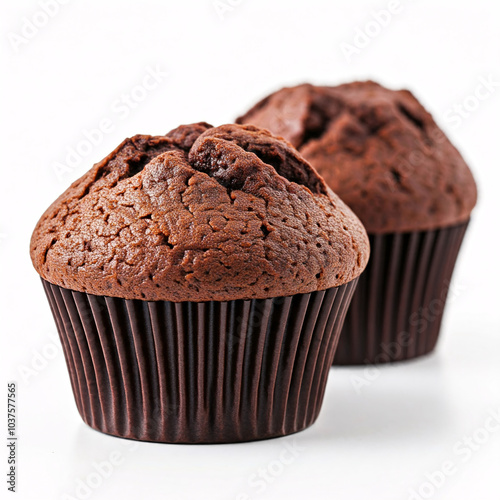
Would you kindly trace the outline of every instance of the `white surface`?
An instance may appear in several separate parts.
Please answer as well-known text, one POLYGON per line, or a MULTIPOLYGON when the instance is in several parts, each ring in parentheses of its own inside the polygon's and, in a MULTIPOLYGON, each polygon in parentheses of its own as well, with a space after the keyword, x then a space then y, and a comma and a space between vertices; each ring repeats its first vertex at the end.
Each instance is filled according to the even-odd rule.
MULTIPOLYGON (((18 380, 19 470, 17 499, 84 498, 75 494, 77 479, 86 480, 94 470, 92 463, 108 460, 112 452, 121 452, 121 463, 87 495, 93 499, 234 499, 247 497, 258 499, 338 499, 406 500, 423 485, 426 498, 464 500, 497 500, 500 489, 500 427, 482 432, 490 412, 500 412, 500 340, 498 293, 499 139, 500 87, 494 87, 466 118, 458 119, 451 106, 465 102, 474 107, 473 95, 482 78, 500 82, 500 11, 498 1, 403 1, 387 26, 348 62, 341 49, 341 42, 352 43, 357 29, 374 20, 372 11, 389 8, 389 2, 224 0, 215 5, 231 7, 221 20, 212 1, 69 1, 16 52, 10 40, 41 10, 36 0, 3 3, 1 8, 2 106, 1 145, 2 156, 1 209, 1 381, 18 380), (333 83, 371 77, 391 87, 410 87, 435 116, 471 164, 480 188, 480 199, 457 266, 454 283, 458 291, 447 312, 437 353, 412 363, 382 368, 358 394, 352 385, 354 377, 366 377, 362 369, 332 369, 321 416, 313 428, 288 438, 239 445, 183 446, 135 443, 100 434, 83 425, 74 404, 61 351, 53 352, 54 325, 41 286, 28 258, 28 240, 38 217, 63 189, 127 136, 137 133, 163 134, 179 124, 202 120, 217 124, 231 121, 258 98, 283 85, 302 82, 333 83), (68 147, 77 147, 85 132, 107 117, 113 127, 79 164, 59 181, 52 166, 65 161, 68 147), (133 110, 117 102, 123 93, 131 92, 156 65, 169 73, 156 88, 137 96, 142 100, 133 110), (453 461, 452 471, 438 488, 425 488, 426 474, 438 477, 444 461, 453 461), (297 455, 281 453, 293 442, 302 449, 297 455), (257 475, 268 470, 269 481, 256 482, 257 475), (38 373, 27 378, 21 370, 31 367, 38 373), (464 438, 471 435, 483 442, 465 444, 464 438), (291 464, 279 465, 281 455, 291 464)), ((2 478, 6 467, 6 447, 0 455, 2 478)), ((0 497, 10 498, 3 480, 0 497)), ((0 405, 5 416, 6 395, 0 405)))

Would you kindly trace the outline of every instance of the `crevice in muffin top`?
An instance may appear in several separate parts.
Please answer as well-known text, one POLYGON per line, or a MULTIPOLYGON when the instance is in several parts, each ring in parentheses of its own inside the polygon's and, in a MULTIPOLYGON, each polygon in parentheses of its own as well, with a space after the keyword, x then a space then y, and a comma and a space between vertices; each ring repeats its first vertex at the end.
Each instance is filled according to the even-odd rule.
POLYGON ((244 189, 245 184, 252 176, 256 176, 266 170, 268 175, 272 177, 277 175, 289 181, 306 187, 316 194, 327 194, 327 189, 322 179, 298 153, 289 144, 277 139, 267 132, 252 126, 240 126, 228 125, 215 128, 205 122, 196 124, 180 126, 164 136, 137 135, 124 141, 120 146, 97 165, 93 182, 82 192, 81 199, 90 192, 105 187, 112 187, 120 181, 133 177, 143 171, 150 162, 165 153, 174 152, 181 153, 193 169, 207 174, 229 190, 244 189))
POLYGON ((291 145, 272 136, 269 132, 250 125, 243 126, 225 125, 207 131, 198 138, 190 152, 188 158, 190 165, 198 171, 205 172, 227 188, 234 189, 243 189, 247 181, 253 176, 263 173, 268 169, 268 175, 277 175, 289 181, 306 187, 314 194, 327 194, 327 188, 322 179, 306 161, 295 151, 291 145))
MULTIPOLYGON (((346 85, 341 85, 337 87, 324 87, 304 84, 291 88, 285 88, 264 98, 255 105, 245 114, 236 119, 236 123, 241 124, 249 123, 266 124, 274 119, 284 127, 282 133, 301 152, 305 147, 321 142, 325 136, 340 119, 347 114, 351 119, 355 117, 359 125, 365 128, 365 132, 369 135, 379 135, 381 131, 398 117, 404 119, 408 126, 421 136, 427 144, 432 142, 427 125, 428 117, 419 115, 419 109, 412 109, 407 105, 405 95, 398 99, 394 99, 394 95, 381 96, 385 90, 378 84, 371 81, 350 83, 351 88, 346 91, 346 85), (380 106, 376 108, 371 104, 360 102, 357 94, 361 91, 377 93, 380 106), (302 114, 298 113, 291 117, 284 115, 287 111, 287 104, 294 99, 301 100, 305 106, 302 114), (300 131, 292 134, 290 129, 292 122, 295 129, 300 131), (270 111, 279 114, 272 117, 270 111)), ((279 132, 279 127, 271 127, 274 133, 279 132)))

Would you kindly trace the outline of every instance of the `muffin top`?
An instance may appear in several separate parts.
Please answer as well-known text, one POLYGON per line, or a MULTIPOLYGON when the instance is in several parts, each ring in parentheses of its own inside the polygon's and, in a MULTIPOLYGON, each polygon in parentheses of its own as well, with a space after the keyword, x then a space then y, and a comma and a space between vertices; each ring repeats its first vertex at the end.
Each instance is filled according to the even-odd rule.
POLYGON ((218 301, 277 297, 322 290, 349 282, 361 273, 367 262, 369 250, 366 232, 356 216, 325 184, 323 180, 289 143, 253 126, 225 125, 215 128, 205 123, 181 126, 164 136, 137 135, 127 140, 67 189, 48 209, 38 222, 31 239, 31 256, 35 269, 45 280, 68 289, 128 299, 183 301, 218 301))
POLYGON ((266 128, 290 141, 323 177, 327 183, 359 217, 369 233, 381 233, 429 230, 458 224, 468 219, 477 199, 476 185, 469 169, 460 154, 437 126, 432 117, 408 90, 392 91, 372 81, 350 83, 334 87, 323 87, 307 84, 282 89, 260 101, 244 115, 237 119, 237 123, 250 123, 266 128))

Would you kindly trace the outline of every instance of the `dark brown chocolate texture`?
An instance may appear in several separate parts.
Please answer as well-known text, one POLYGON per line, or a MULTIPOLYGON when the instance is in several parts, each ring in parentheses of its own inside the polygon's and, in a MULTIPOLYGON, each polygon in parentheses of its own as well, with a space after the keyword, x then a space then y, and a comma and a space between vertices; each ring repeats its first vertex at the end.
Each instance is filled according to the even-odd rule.
POLYGON ((454 225, 467 220, 476 202, 477 194, 475 182, 469 169, 460 154, 437 126, 432 117, 408 90, 395 91, 384 88, 373 81, 349 83, 335 87, 322 87, 306 84, 291 88, 284 88, 260 101, 242 117, 238 118, 237 123, 250 123, 265 128, 290 141, 324 178, 327 183, 359 217, 369 233, 384 233, 434 229, 454 225))
POLYGON ((45 280, 68 289, 128 299, 187 301, 229 300, 276 297, 322 290, 349 282, 361 273, 368 259, 368 244, 366 234, 360 222, 289 143, 253 126, 227 125, 215 128, 203 123, 180 127, 161 137, 139 135, 126 140, 114 151, 73 184, 49 207, 36 226, 31 240, 31 255, 35 268, 45 280))

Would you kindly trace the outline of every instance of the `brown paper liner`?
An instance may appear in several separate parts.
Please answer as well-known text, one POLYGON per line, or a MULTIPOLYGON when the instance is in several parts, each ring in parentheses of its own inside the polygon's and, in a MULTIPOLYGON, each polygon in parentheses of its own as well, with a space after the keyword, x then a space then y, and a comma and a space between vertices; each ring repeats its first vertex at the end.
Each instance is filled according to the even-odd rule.
POLYGON ((456 260, 469 221, 459 225, 438 230, 380 235, 369 235, 371 248, 370 260, 365 271, 361 276, 344 324, 333 364, 338 365, 376 364, 411 359, 431 352, 436 346, 451 278, 456 260))
POLYGON ((147 441, 175 443, 214 443, 247 441, 282 436, 302 430, 314 422, 320 410, 327 378, 346 311, 358 280, 337 288, 289 297, 259 300, 193 303, 151 302, 99 296, 68 290, 42 280, 60 335, 77 407, 84 421, 94 429, 116 436, 147 441))

